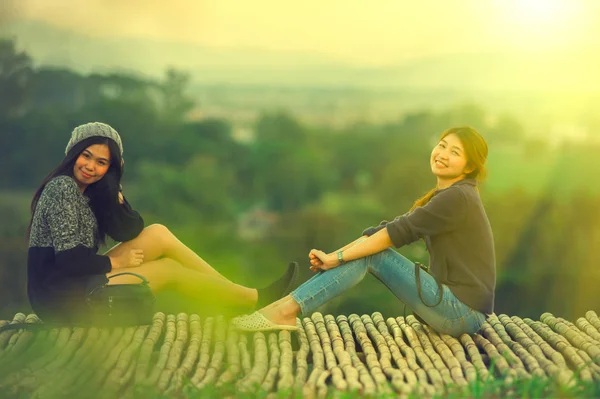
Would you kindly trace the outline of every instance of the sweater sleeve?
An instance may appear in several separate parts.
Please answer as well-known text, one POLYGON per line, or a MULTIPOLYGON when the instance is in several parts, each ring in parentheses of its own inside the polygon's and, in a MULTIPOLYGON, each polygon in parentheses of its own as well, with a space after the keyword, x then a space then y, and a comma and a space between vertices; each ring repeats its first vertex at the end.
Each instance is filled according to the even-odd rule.
POLYGON ((453 230, 465 219, 467 211, 467 201, 463 192, 457 187, 450 187, 434 196, 426 205, 416 208, 410 213, 397 217, 394 221, 387 223, 386 227, 391 240, 394 246, 398 248, 411 243, 425 236, 432 236, 453 230))
POLYGON ((144 227, 144 222, 140 214, 134 210, 132 208, 124 196, 124 203, 118 206, 117 211, 112 214, 107 227, 107 234, 116 241, 122 242, 130 240, 138 236, 144 227))
POLYGON ((112 268, 110 259, 106 256, 96 254, 95 248, 89 246, 80 229, 80 224, 78 208, 81 204, 81 200, 78 196, 77 186, 61 180, 47 184, 45 191, 47 196, 52 199, 46 213, 47 220, 55 253, 55 263, 57 268, 63 272, 65 276, 77 276, 108 273, 112 268))
POLYGON ((379 225, 370 227, 364 229, 361 235, 365 235, 370 236, 376 233, 380 230, 386 227, 386 225, 390 222, 386 220, 383 220, 379 225))

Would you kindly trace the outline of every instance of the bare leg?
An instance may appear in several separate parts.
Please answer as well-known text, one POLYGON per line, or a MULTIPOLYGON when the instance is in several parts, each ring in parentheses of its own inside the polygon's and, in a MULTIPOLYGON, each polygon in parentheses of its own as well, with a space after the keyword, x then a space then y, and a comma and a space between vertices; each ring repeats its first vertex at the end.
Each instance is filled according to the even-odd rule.
MULTIPOLYGON (((211 300, 217 300, 227 305, 238 306, 254 306, 258 298, 257 290, 232 283, 225 279, 210 275, 186 268, 174 260, 167 258, 164 258, 143 263, 139 267, 116 269, 106 275, 110 276, 122 272, 133 272, 144 276, 148 279, 152 291, 156 293, 166 288, 172 287, 191 299, 202 301, 211 300)), ((110 280, 110 284, 137 284, 140 280, 133 276, 127 275, 125 276, 118 276, 110 280)))
POLYGON ((129 241, 118 244, 109 250, 105 255, 112 256, 117 255, 126 251, 134 249, 140 249, 144 251, 144 264, 163 257, 173 259, 183 266, 201 273, 212 276, 231 283, 211 266, 174 236, 167 227, 159 224, 154 224, 147 227, 135 238, 129 241))

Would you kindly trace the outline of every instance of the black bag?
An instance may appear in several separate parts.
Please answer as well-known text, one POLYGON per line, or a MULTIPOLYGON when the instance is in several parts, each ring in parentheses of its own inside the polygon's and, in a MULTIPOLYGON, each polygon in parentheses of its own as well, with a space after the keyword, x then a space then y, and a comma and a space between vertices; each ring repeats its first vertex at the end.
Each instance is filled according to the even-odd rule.
POLYGON ((110 285, 107 283, 96 287, 91 290, 86 297, 86 303, 90 313, 88 316, 94 325, 124 326, 140 325, 151 324, 154 313, 154 306, 155 298, 146 278, 139 274, 128 272, 124 272, 110 276, 108 279, 122 275, 132 275, 138 277, 143 281, 139 284, 120 284, 110 285))
MULTIPOLYGON (((423 300, 421 292, 421 288, 420 275, 421 270, 426 273, 429 273, 429 266, 424 265, 419 262, 415 262, 415 275, 417 291, 419 297, 421 301, 425 306, 430 307, 434 307, 440 304, 442 300, 443 296, 443 288, 441 284, 436 280, 437 286, 438 286, 439 298, 434 304, 428 304, 423 300)), ((426 325, 427 323, 413 311, 413 316, 422 324, 426 325)), ((406 304, 404 307, 404 315, 406 318, 406 304)))

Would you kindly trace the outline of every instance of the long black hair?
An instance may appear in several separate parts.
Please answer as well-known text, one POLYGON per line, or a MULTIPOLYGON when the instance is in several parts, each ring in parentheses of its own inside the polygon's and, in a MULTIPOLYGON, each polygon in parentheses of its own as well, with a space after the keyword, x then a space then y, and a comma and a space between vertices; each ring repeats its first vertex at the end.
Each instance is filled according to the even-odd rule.
POLYGON ((98 181, 87 186, 84 194, 90 199, 90 206, 97 220, 98 224, 99 242, 104 243, 110 216, 119 205, 118 196, 122 176, 124 171, 123 167, 121 154, 118 145, 112 140, 108 138, 99 136, 93 136, 80 142, 73 146, 58 166, 45 177, 33 197, 31 204, 31 218, 26 235, 28 241, 29 239, 33 220, 38 202, 47 183, 54 178, 62 175, 69 176, 74 178, 73 171, 76 161, 82 152, 91 145, 100 144, 106 144, 110 152, 110 164, 107 173, 98 181))

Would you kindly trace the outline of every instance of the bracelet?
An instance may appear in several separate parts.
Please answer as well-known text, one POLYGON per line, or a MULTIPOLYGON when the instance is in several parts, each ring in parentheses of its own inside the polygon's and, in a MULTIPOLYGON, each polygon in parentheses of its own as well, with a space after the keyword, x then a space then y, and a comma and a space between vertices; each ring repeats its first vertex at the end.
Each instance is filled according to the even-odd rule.
POLYGON ((338 260, 340 264, 341 265, 345 263, 346 263, 344 259, 343 258, 343 251, 338 251, 337 256, 338 260))

